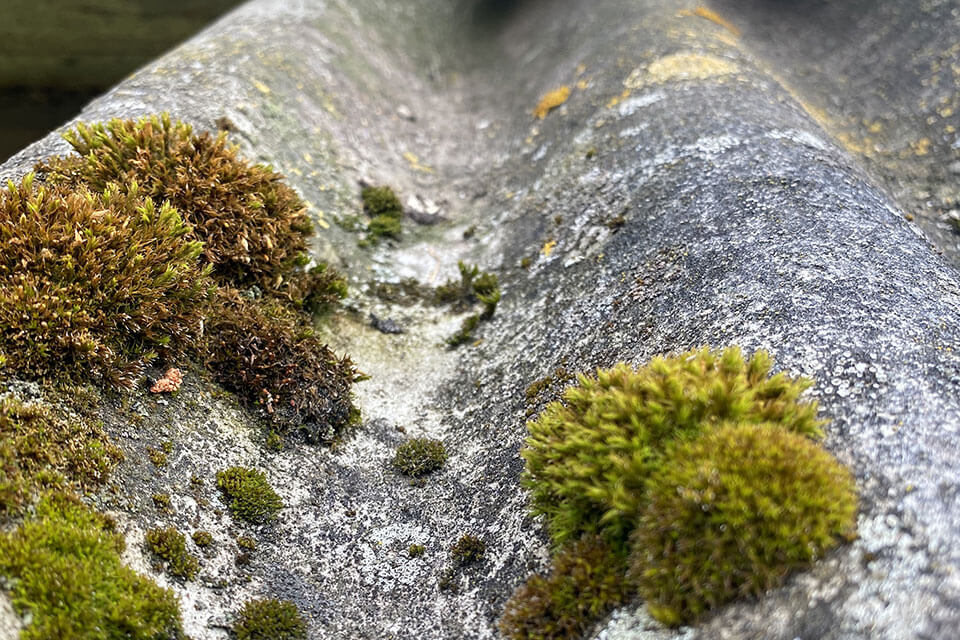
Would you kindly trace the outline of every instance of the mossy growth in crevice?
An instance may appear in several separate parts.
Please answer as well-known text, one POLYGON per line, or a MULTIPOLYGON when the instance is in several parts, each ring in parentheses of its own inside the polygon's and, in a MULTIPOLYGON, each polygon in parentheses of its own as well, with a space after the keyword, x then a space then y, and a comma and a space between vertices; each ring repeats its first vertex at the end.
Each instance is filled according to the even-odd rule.
POLYGON ((170 527, 149 529, 145 535, 145 544, 149 550, 171 576, 188 580, 193 579, 200 570, 199 560, 194 556, 188 553, 186 546, 186 537, 174 527, 170 527))
POLYGON ((227 506, 234 518, 256 524, 261 524, 275 520, 284 505, 281 499, 275 492, 262 471, 236 466, 218 472, 216 476, 217 486, 220 490, 227 506))
POLYGON ((203 549, 209 548, 213 545, 214 541, 212 534, 205 530, 197 530, 191 536, 194 543, 198 548, 203 549))
POLYGON ((95 490, 108 479, 110 473, 123 457, 122 451, 111 442, 99 422, 91 420, 68 420, 56 414, 51 408, 35 403, 24 403, 14 398, 0 399, 0 518, 20 515, 36 496, 43 491, 78 492, 84 493, 95 490))
POLYGON ((486 552, 486 543, 481 539, 475 535, 467 533, 462 535, 450 549, 451 557, 455 563, 461 566, 469 565, 478 563, 483 560, 486 552))
POLYGON ((120 557, 125 545, 123 537, 114 531, 113 521, 94 512, 74 499, 61 495, 48 495, 39 501, 35 513, 12 532, 0 534, 0 573, 8 578, 13 605, 20 614, 30 618, 30 622, 20 633, 21 640, 48 640, 52 638, 69 638, 79 640, 107 640, 118 638, 137 640, 165 640, 183 637, 176 596, 172 591, 164 589, 125 566, 120 557))
POLYGON ((236 640, 307 640, 307 625, 296 606, 291 602, 270 598, 268 599, 256 599, 247 601, 237 614, 231 630, 236 640))
POLYGON ((206 365, 217 381, 236 394, 270 424, 273 431, 283 434, 301 431, 310 441, 331 442, 348 424, 352 414, 350 388, 358 374, 349 359, 336 356, 316 335, 309 317, 274 300, 251 301, 234 290, 221 289, 217 294, 207 325, 204 348, 206 365))
POLYGON ((0 191, 0 237, 4 238, 4 249, 0 254, 0 351, 8 358, 1 372, 41 379, 106 382, 119 387, 131 387, 158 353, 169 356, 182 352, 200 336, 205 305, 213 285, 198 257, 203 245, 190 238, 191 228, 168 203, 158 204, 143 195, 136 183, 128 183, 123 190, 112 184, 92 191, 80 184, 76 189, 37 187, 32 174, 0 191))
POLYGON ((510 638, 573 638, 623 597, 638 592, 647 599, 651 614, 669 626, 687 622, 736 597, 760 594, 854 534, 857 490, 849 472, 815 443, 822 435, 816 402, 800 397, 813 382, 771 372, 771 359, 761 350, 746 360, 735 346, 716 353, 706 348, 667 358, 657 358, 638 370, 624 364, 583 377, 530 423, 523 483, 531 492, 533 513, 543 516, 558 556, 552 576, 533 579, 510 600, 500 628, 510 638), (601 572, 592 578, 575 567, 581 561, 601 572), (596 607, 577 608, 576 603, 599 603, 596 607), (629 555, 630 575, 623 570, 629 555))
POLYGON ((464 311, 479 303, 483 304, 482 313, 469 315, 462 321, 461 328, 445 341, 452 349, 474 340, 473 333, 481 322, 490 320, 493 316, 501 297, 497 275, 487 272, 481 272, 477 265, 468 265, 460 260, 458 267, 461 279, 448 281, 436 289, 435 299, 438 304, 450 304, 455 311, 464 311))
POLYGON ((363 188, 361 192, 364 213, 368 216, 366 244, 375 244, 382 238, 398 239, 402 232, 403 207, 398 197, 390 187, 384 186, 369 186, 363 188))
POLYGON ((554 559, 550 575, 534 575, 511 596, 498 623, 501 633, 512 640, 533 640, 537 639, 576 640, 582 637, 597 620, 630 598, 631 589, 626 579, 627 561, 625 554, 614 552, 600 536, 588 535, 564 548, 554 559))
POLYGON ((423 438, 413 438, 400 445, 397 449, 391 463, 401 474, 416 478, 441 469, 448 457, 448 452, 442 441, 425 437, 423 438))

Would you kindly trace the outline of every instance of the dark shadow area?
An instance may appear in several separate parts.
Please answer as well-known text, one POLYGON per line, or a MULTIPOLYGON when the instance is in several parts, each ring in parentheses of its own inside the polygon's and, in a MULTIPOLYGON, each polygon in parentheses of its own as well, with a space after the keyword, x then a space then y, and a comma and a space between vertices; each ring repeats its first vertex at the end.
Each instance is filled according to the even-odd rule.
POLYGON ((238 4, 240 0, 214 0, 198 3, 187 0, 132 0, 120 3, 104 0, 73 3, 60 0, 8 0, 4 5, 4 17, 0 24, 0 41, 4 42, 0 60, 0 162, 74 116, 87 103, 133 71, 177 45, 238 4))

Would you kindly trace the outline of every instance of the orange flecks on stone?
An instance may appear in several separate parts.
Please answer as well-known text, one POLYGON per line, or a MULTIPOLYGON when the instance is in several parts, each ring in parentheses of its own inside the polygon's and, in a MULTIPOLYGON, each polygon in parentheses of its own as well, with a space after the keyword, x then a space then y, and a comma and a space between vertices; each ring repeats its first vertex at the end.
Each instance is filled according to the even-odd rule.
POLYGON ((177 368, 169 368, 163 376, 157 380, 150 390, 153 393, 169 393, 177 391, 181 386, 183 379, 183 373, 177 368))
POLYGON ((566 85, 545 94, 541 99, 533 113, 538 119, 544 119, 550 111, 566 102, 570 94, 570 88, 566 85))
POLYGON ((541 254, 545 257, 549 257, 557 244, 557 240, 550 240, 545 243, 541 249, 541 254))
POLYGON ((693 13, 702 18, 709 20, 726 29, 735 36, 739 37, 740 33, 739 29, 714 11, 704 6, 698 6, 693 13))

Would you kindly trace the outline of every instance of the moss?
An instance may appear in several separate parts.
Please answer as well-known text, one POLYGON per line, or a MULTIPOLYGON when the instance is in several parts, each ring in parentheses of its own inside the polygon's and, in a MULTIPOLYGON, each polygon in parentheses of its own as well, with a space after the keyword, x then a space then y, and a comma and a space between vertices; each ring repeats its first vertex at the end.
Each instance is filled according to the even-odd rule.
POLYGON ((257 542, 254 538, 247 536, 239 536, 236 540, 237 545, 240 549, 248 551, 252 551, 256 550, 257 546, 257 542))
POLYGON ((66 420, 58 416, 50 409, 38 404, 25 404, 13 398, 0 399, 0 516, 18 515, 37 493, 49 490, 89 492, 95 489, 107 480, 111 471, 123 457, 122 452, 109 440, 100 423, 87 420, 66 420))
POLYGON ((274 520, 284 505, 279 497, 268 482, 263 472, 243 467, 232 467, 217 473, 217 484, 231 513, 235 518, 258 524, 274 520))
POLYGON ((392 465, 403 474, 412 477, 419 477, 441 469, 448 457, 448 453, 444 444, 438 440, 427 438, 412 438, 398 447, 392 460, 392 465))
POLYGON ((524 269, 528 269, 532 264, 532 259, 529 257, 523 257, 520 262, 520 266, 524 269))
POLYGON ((700 615, 736 597, 760 595, 781 583, 790 572, 806 566, 854 531, 857 499, 853 479, 846 469, 809 439, 774 425, 731 422, 691 442, 678 442, 670 447, 664 463, 648 482, 649 504, 641 516, 633 540, 632 569, 652 615, 669 626, 694 620, 700 615))
POLYGON ((17 612, 33 619, 20 633, 21 640, 47 640, 51 638, 69 638, 79 640, 111 640, 121 638, 133 640, 164 640, 183 637, 176 597, 172 591, 161 588, 124 565, 120 555, 124 547, 123 537, 113 531, 112 522, 78 503, 67 498, 47 496, 39 502, 35 514, 12 532, 0 534, 0 573, 10 580, 12 601, 17 612))
POLYGON ((187 580, 193 579, 199 571, 200 567, 198 559, 186 551, 186 537, 174 527, 149 529, 145 535, 145 544, 154 556, 165 564, 166 570, 170 575, 187 580))
POLYGON ((152 500, 156 508, 161 511, 171 511, 171 496, 167 493, 156 493, 152 495, 152 500))
POLYGON ((375 243, 380 237, 399 238, 402 232, 403 207, 399 199, 391 188, 384 186, 377 187, 365 187, 361 193, 364 211, 370 218, 367 226, 368 236, 368 242, 375 243))
POLYGON ((232 630, 238 640, 307 640, 307 626, 294 603, 272 599, 256 599, 247 601, 237 615, 232 630))
POLYGON ((147 449, 148 458, 155 467, 160 468, 166 467, 168 463, 168 458, 166 453, 162 450, 149 447, 147 449))
POLYGON ((265 443, 266 447, 271 450, 277 452, 282 451, 284 447, 284 440, 282 435, 272 430, 268 434, 265 443))
POLYGON ((30 174, 18 185, 11 183, 0 191, 0 237, 4 238, 4 251, 0 253, 0 350, 9 358, 4 371, 30 378, 104 381, 119 387, 130 387, 141 376, 145 366, 160 354, 173 355, 195 342, 201 332, 203 312, 211 284, 198 259, 203 245, 190 239, 192 229, 168 203, 157 206, 150 198, 142 198, 137 183, 128 183, 122 193, 114 184, 101 190, 36 188, 30 174))
POLYGON ((408 554, 410 558, 420 557, 424 555, 425 551, 425 546, 416 544, 411 544, 408 549, 408 554))
POLYGON ((486 545, 484 541, 478 537, 472 534, 464 534, 458 540, 450 549, 451 556, 458 565, 467 565, 480 562, 484 557, 486 550, 486 545))
POLYGON ((440 304, 452 304, 454 309, 460 311, 465 310, 477 303, 482 303, 484 307, 482 313, 469 316, 463 320, 460 330, 445 341, 452 349, 473 340, 473 332, 481 322, 492 318, 501 297, 497 276, 488 272, 481 272, 476 265, 468 265, 461 261, 458 265, 461 277, 459 281, 451 280, 436 288, 435 300, 440 304))
POLYGON ((656 358, 638 371, 625 364, 598 371, 596 377, 580 376, 578 385, 565 390, 562 402, 551 402, 537 419, 527 424, 530 434, 523 455, 527 463, 522 481, 531 491, 534 514, 543 514, 554 544, 558 547, 585 534, 602 533, 612 544, 624 546, 646 499, 646 485, 651 473, 662 467, 666 446, 675 439, 691 439, 727 420, 773 424, 811 438, 820 435, 816 401, 800 401, 800 394, 812 384, 808 379, 791 379, 784 374, 770 375, 771 359, 761 350, 745 362, 738 348, 732 347, 718 353, 705 349, 667 358, 656 358))
POLYGON ((311 227, 305 204, 279 175, 267 166, 251 164, 239 156, 237 147, 228 142, 225 134, 194 134, 191 126, 163 115, 135 120, 112 120, 107 123, 81 124, 63 136, 80 155, 49 160, 37 166, 49 182, 73 187, 87 185, 101 190, 111 183, 121 185, 140 184, 144 195, 169 202, 184 215, 192 226, 191 238, 202 241, 204 259, 213 265, 218 281, 238 286, 258 285, 269 291, 283 292, 286 282, 294 278, 299 259, 304 254, 311 227))
POLYGON ((541 394, 555 385, 564 384, 574 379, 575 375, 564 367, 557 367, 551 374, 533 382, 526 388, 525 393, 526 400, 528 404, 535 403, 541 394))
POLYGON ((575 640, 583 637, 595 621, 629 599, 631 590, 625 578, 627 564, 625 555, 613 552, 600 536, 586 536, 563 549, 555 558, 552 571, 548 576, 534 575, 514 593, 506 605, 498 626, 504 636, 513 640, 575 640))
POLYGON ((199 548, 205 548, 210 547, 213 543, 213 536, 208 531, 202 530, 197 530, 192 535, 192 539, 195 545, 199 548))
POLYGON ((347 423, 351 414, 350 387, 357 373, 349 359, 337 357, 314 333, 310 317, 273 301, 250 301, 235 291, 222 289, 218 294, 206 331, 206 364, 218 382, 237 394, 246 405, 254 410, 278 432, 285 433, 302 430, 309 439, 330 442, 347 423))

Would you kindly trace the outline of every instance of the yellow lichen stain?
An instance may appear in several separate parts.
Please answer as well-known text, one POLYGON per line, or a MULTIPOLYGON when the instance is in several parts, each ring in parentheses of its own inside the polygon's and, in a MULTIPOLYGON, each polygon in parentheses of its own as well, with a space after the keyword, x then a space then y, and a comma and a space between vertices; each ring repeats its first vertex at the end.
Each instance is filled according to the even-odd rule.
POLYGON ((570 88, 565 85, 554 90, 548 92, 543 96, 533 112, 534 116, 543 120, 550 111, 566 102, 570 94, 570 88))
POLYGON ((938 110, 938 114, 943 118, 948 118, 954 114, 954 108, 947 106, 949 107, 944 107, 938 110))
POLYGON ((253 80, 253 84, 255 88, 265 95, 269 95, 271 93, 271 89, 265 84, 257 80, 253 80))
POLYGON ((864 123, 867 127, 867 131, 872 134, 876 134, 881 133, 883 129, 883 124, 879 121, 869 122, 865 120, 864 123))
POLYGON ((549 257, 553 251, 557 244, 557 240, 548 240, 543 246, 539 252, 545 257, 549 257))
POLYGON ((654 61, 646 69, 646 80, 650 83, 663 83, 673 81, 698 80, 708 79, 738 72, 738 67, 734 62, 708 54, 691 53, 687 52, 667 55, 654 61))
POLYGON ((408 151, 403 153, 403 157, 408 163, 413 170, 428 173, 433 173, 433 168, 427 165, 421 164, 419 158, 411 152, 408 151))
POLYGON ((624 99, 630 96, 631 90, 626 88, 622 93, 618 95, 613 97, 607 102, 606 107, 608 108, 612 108, 616 106, 624 99))
POLYGON ((589 84, 589 80, 587 79, 581 79, 577 81, 576 85, 577 89, 582 90, 584 90, 588 88, 589 84))
POLYGON ((580 63, 576 68, 575 73, 576 76, 581 76, 585 72, 587 67, 584 64, 580 63))
POLYGON ((727 20, 712 10, 704 6, 699 6, 691 12, 697 16, 711 21, 725 29, 738 38, 740 34, 739 29, 727 20))
POLYGON ((953 125, 946 125, 944 128, 944 132, 948 134, 951 134, 956 132, 956 127, 953 125))
POLYGON ((932 143, 930 139, 926 137, 911 143, 911 150, 915 156, 925 156, 929 154, 932 143))
POLYGON ((303 155, 304 160, 308 163, 312 163, 312 156, 308 152, 304 152, 303 155))

